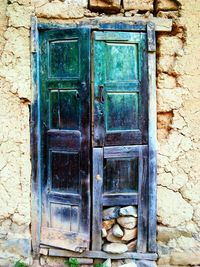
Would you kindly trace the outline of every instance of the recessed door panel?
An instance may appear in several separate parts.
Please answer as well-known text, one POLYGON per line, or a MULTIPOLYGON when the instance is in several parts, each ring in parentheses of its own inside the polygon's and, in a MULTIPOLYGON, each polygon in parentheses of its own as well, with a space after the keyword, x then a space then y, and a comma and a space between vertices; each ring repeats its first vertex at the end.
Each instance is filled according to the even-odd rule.
POLYGON ((137 192, 138 184, 138 176, 139 178, 138 169, 138 158, 110 158, 104 160, 104 170, 103 189, 103 193, 107 194, 114 193, 132 193, 137 192))
POLYGON ((66 194, 67 193, 80 194, 80 154, 78 153, 69 153, 61 151, 50 151, 50 161, 49 163, 50 167, 51 185, 51 190, 62 193, 61 192, 66 194))
POLYGON ((51 225, 49 225, 53 228, 63 229, 63 230, 71 232, 78 232, 79 230, 79 220, 80 220, 79 216, 80 210, 79 212, 80 207, 79 206, 63 204, 64 203, 53 203, 53 201, 50 205, 51 219, 51 225))
POLYGON ((78 38, 74 39, 70 39, 66 40, 67 39, 55 40, 50 40, 49 43, 49 77, 56 78, 75 78, 79 77, 79 55, 80 57, 79 48, 79 42, 78 38))
POLYGON ((105 76, 106 74, 105 81, 108 82, 114 82, 133 81, 138 79, 138 47, 136 44, 116 43, 107 42, 106 45, 105 52, 107 56, 106 61, 106 69, 105 76))
POLYGON ((50 90, 49 116, 51 117, 49 119, 50 123, 50 127, 54 129, 76 130, 79 130, 80 126, 80 98, 78 90, 68 90, 61 89, 57 90, 50 90))
POLYGON ((138 116, 138 93, 118 92, 109 92, 106 94, 105 101, 105 122, 106 132, 108 133, 118 131, 126 131, 137 130, 139 125, 138 116))

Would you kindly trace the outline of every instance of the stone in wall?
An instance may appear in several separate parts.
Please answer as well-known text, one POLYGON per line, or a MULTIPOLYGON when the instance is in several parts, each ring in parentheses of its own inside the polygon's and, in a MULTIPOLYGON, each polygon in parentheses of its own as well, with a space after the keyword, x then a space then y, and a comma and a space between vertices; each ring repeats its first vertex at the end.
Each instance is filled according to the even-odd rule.
POLYGON ((165 11, 174 11, 178 10, 179 6, 178 1, 174 0, 157 0, 156 3, 156 11, 164 10, 165 11))
POLYGON ((176 227, 169 227, 158 225, 157 228, 157 237, 160 242, 167 243, 172 239, 177 239, 181 237, 182 236, 189 238, 193 237, 192 236, 192 233, 189 231, 185 229, 181 229, 181 226, 180 228, 176 227))
MULTIPOLYGON (((159 112, 170 112, 171 110, 180 108, 183 102, 183 96, 185 92, 180 88, 173 89, 173 87, 166 89, 162 88, 162 90, 157 90, 157 99, 159 103, 157 110, 159 112)), ((162 81, 162 84, 167 85, 166 81, 162 81)), ((171 82, 174 83, 176 82, 172 80, 171 82)), ((171 85, 169 82, 169 86, 171 85)), ((160 83, 161 85, 161 82, 160 83)))
POLYGON ((111 219, 109 220, 105 220, 102 222, 102 226, 105 230, 109 230, 114 224, 115 223, 115 219, 111 219))
POLYGON ((173 192, 173 191, 161 186, 158 186, 158 221, 165 225, 175 227, 183 223, 187 222, 191 220, 193 215, 193 210, 192 206, 183 199, 180 193, 176 192, 173 192))
POLYGON ((183 43, 181 39, 179 37, 175 36, 166 36, 166 34, 159 36, 158 41, 158 52, 159 56, 164 56, 169 55, 173 56, 178 55, 182 56, 183 50, 183 43))
POLYGON ((170 172, 163 172, 159 174, 158 179, 158 185, 161 185, 170 189, 174 191, 178 191, 180 189, 186 184, 188 180, 188 176, 180 169, 181 170, 174 170, 170 172))
POLYGON ((21 4, 15 3, 8 5, 7 12, 8 21, 8 25, 14 27, 24 27, 28 29, 30 28, 30 24, 31 22, 30 18, 33 10, 31 6, 25 6, 21 4))
POLYGON ((88 6, 88 0, 65 0, 65 3, 73 5, 74 4, 78 4, 79 6, 86 7, 88 6))
MULTIPOLYGON (((60 0, 60 2, 65 2, 65 4, 70 5, 73 9, 73 6, 74 4, 86 8, 88 7, 88 0, 60 0)), ((39 7, 46 4, 50 2, 58 2, 58 0, 31 0, 31 3, 34 8, 39 7)), ((21 1, 27 1, 25 0, 18 0, 18 2, 21 1)), ((16 0, 12 0, 14 1, 16 0)))
POLYGON ((135 0, 123 0, 123 8, 126 10, 134 10, 149 11, 153 11, 153 0, 145 0, 141 1, 135 0))
POLYGON ((199 266, 200 262, 200 249, 194 250, 196 251, 189 252, 191 251, 183 252, 174 252, 171 254, 171 258, 170 263, 172 265, 191 266, 199 266))
POLYGON ((172 120, 174 115, 172 111, 167 112, 165 111, 163 112, 158 112, 157 119, 157 135, 158 139, 162 140, 164 141, 168 136, 169 135, 172 128, 172 120))
POLYGON ((120 207, 113 207, 105 209, 103 211, 103 219, 104 221, 109 220, 115 219, 119 217, 119 211, 120 207))
POLYGON ((163 73, 162 73, 158 75, 157 80, 157 85, 158 89, 172 89, 176 88, 176 77, 173 76, 169 74, 163 73))
POLYGON ((89 7, 91 10, 103 12, 112 13, 114 12, 115 13, 120 11, 121 5, 121 0, 89 0, 89 7))
POLYGON ((157 17, 169 19, 173 19, 174 20, 178 18, 180 13, 179 11, 158 11, 157 16, 157 17))
POLYGON ((164 55, 160 57, 158 57, 157 67, 158 73, 171 73, 175 64, 175 59, 173 55, 164 55))
POLYGON ((10 90, 13 94, 17 94, 20 98, 27 99, 27 101, 30 101, 32 96, 30 88, 31 83, 30 70, 30 56, 29 52, 30 46, 30 34, 29 30, 24 27, 15 28, 10 26, 4 33, 5 42, 4 49, 1 56, 0 67, 0 76, 4 77, 10 84, 10 90))
POLYGON ((121 237, 119 238, 123 237, 124 234, 121 228, 118 224, 115 224, 112 229, 112 234, 116 237, 121 237))
POLYGON ((107 243, 103 245, 103 251, 104 251, 108 253, 120 254, 124 253, 128 251, 128 247, 124 244, 120 243, 107 243))
POLYGON ((18 3, 20 5, 26 6, 30 6, 31 4, 31 0, 9 0, 8 4, 9 2, 9 4, 18 3))
POLYGON ((40 5, 36 2, 35 5, 35 12, 37 16, 38 17, 42 18, 61 19, 81 18, 84 17, 84 12, 85 10, 83 6, 79 4, 79 0, 74 3, 73 4, 68 2, 61 2, 58 0, 54 0, 56 1, 49 2, 49 1, 44 4, 40 5))

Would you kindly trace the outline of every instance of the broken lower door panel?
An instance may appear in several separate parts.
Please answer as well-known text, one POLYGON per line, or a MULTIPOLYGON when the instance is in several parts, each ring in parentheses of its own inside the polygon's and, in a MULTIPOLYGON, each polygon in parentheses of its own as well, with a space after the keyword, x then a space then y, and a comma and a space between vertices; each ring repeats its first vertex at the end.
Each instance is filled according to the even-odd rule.
POLYGON ((49 30, 41 32, 40 37, 40 112, 41 116, 40 120, 41 134, 41 155, 40 162, 41 166, 42 188, 42 214, 41 237, 41 244, 80 252, 89 248, 90 234, 90 181, 89 168, 90 146, 90 129, 89 125, 90 121, 89 104, 90 97, 89 86, 89 75, 90 71, 89 62, 90 48, 89 31, 83 28, 81 29, 55 30, 49 30))
POLYGON ((148 87, 147 58, 147 44, 146 33, 134 32, 126 32, 101 31, 93 33, 93 67, 94 113, 93 117, 94 125, 93 142, 94 146, 128 145, 143 144, 147 144, 147 129, 148 117, 147 112, 148 108, 148 98, 147 91, 148 87))
MULTIPOLYGON (((148 168, 148 146, 144 145, 139 145, 135 146, 118 146, 99 148, 93 148, 93 224, 93 243, 92 250, 103 250, 107 252, 111 252, 109 246, 116 243, 121 244, 121 248, 123 252, 134 250, 134 246, 137 252, 147 252, 147 198, 148 176, 147 170, 148 168), (122 230, 122 235, 117 237, 113 235, 114 225, 122 230), (128 207, 131 209, 133 214, 123 217, 124 211, 122 210, 128 207), (103 227, 107 231, 105 234, 101 232, 103 227), (127 226, 127 219, 131 220, 130 221, 127 226), (104 239, 102 241, 102 233, 103 235, 104 239)), ((113 245, 112 249, 115 249, 115 245, 113 245)))

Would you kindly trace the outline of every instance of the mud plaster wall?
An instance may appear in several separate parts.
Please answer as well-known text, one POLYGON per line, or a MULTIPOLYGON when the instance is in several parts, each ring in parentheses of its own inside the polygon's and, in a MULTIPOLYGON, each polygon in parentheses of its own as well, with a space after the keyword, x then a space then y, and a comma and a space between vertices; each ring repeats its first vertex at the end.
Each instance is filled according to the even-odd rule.
POLYGON ((31 187, 30 140, 29 119, 29 106, 32 102, 30 48, 30 19, 33 14, 44 18, 59 19, 63 24, 89 17, 104 16, 103 11, 110 12, 110 5, 114 5, 116 16, 153 16, 173 18, 173 31, 169 33, 159 33, 157 37, 158 42, 157 65, 158 129, 158 241, 160 258, 157 264, 165 266, 180 265, 184 266, 200 264, 200 163, 200 137, 199 133, 200 115, 200 45, 200 0, 182 0, 178 1, 158 0, 124 1, 124 9, 120 7, 121 1, 91 1, 91 12, 88 8, 88 1, 84 0, 51 1, 43 0, 0 0, 0 123, 1 127, 0 136, 0 266, 11 266, 16 260, 22 259, 31 265, 31 244, 30 223, 31 205, 30 201, 31 187))

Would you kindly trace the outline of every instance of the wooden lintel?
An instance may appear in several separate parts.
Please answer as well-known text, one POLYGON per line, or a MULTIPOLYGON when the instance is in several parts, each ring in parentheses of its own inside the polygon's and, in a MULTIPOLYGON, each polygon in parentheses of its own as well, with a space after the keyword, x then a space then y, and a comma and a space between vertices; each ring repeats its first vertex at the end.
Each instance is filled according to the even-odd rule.
POLYGON ((170 32, 172 29, 172 19, 161 18, 155 17, 148 18, 138 17, 137 16, 130 19, 131 18, 121 18, 115 17, 109 20, 110 19, 99 19, 98 17, 97 21, 100 23, 110 23, 110 24, 114 23, 118 23, 120 22, 130 24, 135 23, 139 24, 143 24, 147 25, 150 21, 151 22, 155 24, 155 31, 162 32, 170 32))
POLYGON ((67 21, 62 21, 60 22, 52 20, 50 21, 46 19, 38 19, 38 29, 54 29, 61 28, 66 29, 71 28, 88 27, 95 30, 118 30, 124 31, 122 30, 137 31, 146 31, 146 26, 149 22, 153 22, 155 25, 155 31, 160 32, 170 32, 172 29, 172 19, 159 18, 157 17, 145 18, 136 16, 131 18, 132 19, 125 17, 116 17, 118 16, 110 18, 108 17, 105 18, 99 17, 91 19, 85 19, 80 20, 75 23, 70 23, 67 21))
POLYGON ((121 254, 111 254, 101 251, 86 251, 82 253, 74 253, 69 251, 56 249, 49 249, 49 256, 68 257, 85 258, 104 259, 110 258, 113 259, 129 259, 144 260, 148 260, 152 261, 157 260, 157 254, 155 253, 143 253, 129 252, 121 254))

